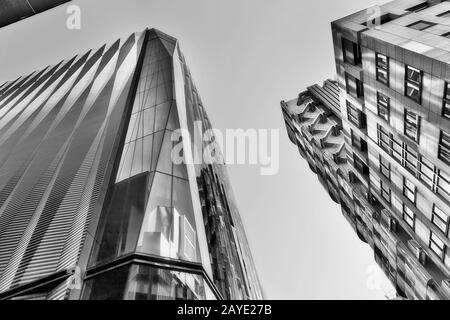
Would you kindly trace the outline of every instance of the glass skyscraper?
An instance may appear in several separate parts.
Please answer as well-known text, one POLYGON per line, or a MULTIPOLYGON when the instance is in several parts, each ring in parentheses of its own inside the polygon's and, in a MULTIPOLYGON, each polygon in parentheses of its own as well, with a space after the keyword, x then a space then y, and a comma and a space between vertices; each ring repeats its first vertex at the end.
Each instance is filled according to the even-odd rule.
POLYGON ((176 39, 154 29, 149 29, 30 74, 0 85, 0 298, 10 299, 262 299, 262 291, 223 163, 189 162, 207 146, 207 138, 199 146, 194 136, 210 133, 211 125, 176 39), (172 161, 176 150, 185 161, 180 163, 172 161))

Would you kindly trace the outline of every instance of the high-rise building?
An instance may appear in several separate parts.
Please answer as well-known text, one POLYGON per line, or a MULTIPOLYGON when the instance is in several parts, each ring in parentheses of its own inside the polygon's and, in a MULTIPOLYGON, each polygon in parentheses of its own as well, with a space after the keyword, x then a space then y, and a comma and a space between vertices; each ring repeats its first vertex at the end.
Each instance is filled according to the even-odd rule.
POLYGON ((69 2, 71 0, 0 0, 0 28, 5 26, 19 21, 25 19, 53 8, 65 3, 69 2))
POLYGON ((152 28, 88 52, 0 85, 0 299, 262 299, 262 293, 241 220, 232 194, 225 167, 219 163, 193 162, 194 154, 201 152, 209 140, 204 138, 199 146, 194 138, 212 127, 176 39, 152 28), (176 155, 185 161, 175 162, 176 155))
POLYGON ((324 87, 314 86, 301 93, 298 98, 281 104, 289 136, 327 188, 332 198, 341 204, 342 211, 360 238, 369 244, 374 252, 375 259, 395 287, 400 296, 411 299, 450 299, 450 253, 449 249, 450 179, 450 1, 434 1, 398 0, 361 11, 333 22, 332 29, 337 76, 337 82, 326 81, 324 87))

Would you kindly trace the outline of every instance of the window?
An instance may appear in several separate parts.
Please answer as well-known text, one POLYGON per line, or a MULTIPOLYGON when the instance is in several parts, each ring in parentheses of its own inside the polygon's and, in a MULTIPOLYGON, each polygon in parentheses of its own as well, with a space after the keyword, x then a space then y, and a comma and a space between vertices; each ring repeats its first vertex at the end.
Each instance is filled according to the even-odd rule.
POLYGON ((445 162, 445 163, 450 165, 450 133, 441 130, 439 143, 438 152, 438 158, 445 162))
POLYGON ((405 205, 404 203, 403 205, 403 212, 402 217, 405 222, 414 230, 415 224, 415 215, 412 210, 405 205))
POLYGON ((348 120, 352 123, 359 128, 361 128, 365 127, 366 120, 364 114, 350 103, 350 102, 347 101, 347 106, 348 120))
POLYGON ((415 204, 416 200, 416 186, 410 181, 405 177, 404 178, 403 189, 403 193, 405 197, 407 197, 411 202, 415 204))
POLYGON ((436 188, 436 192, 446 198, 450 198, 450 177, 444 172, 442 170, 438 170, 438 176, 436 188))
POLYGON ((385 120, 389 122, 390 106, 390 98, 380 92, 377 92, 377 101, 378 115, 385 120))
POLYGON ((367 150, 367 145, 366 141, 357 135, 355 135, 353 130, 351 130, 351 136, 352 146, 353 146, 357 149, 364 152, 365 151, 367 150))
POLYGON ((405 10, 407 11, 414 12, 418 12, 423 10, 429 7, 429 6, 428 2, 424 2, 414 6, 407 9, 405 10))
POLYGON ((420 180, 426 184, 430 189, 433 189, 434 175, 434 165, 428 160, 425 157, 421 156, 420 159, 420 172, 419 176, 420 180))
MULTIPOLYGON (((446 82, 445 85, 444 93, 443 104, 442 116, 443 116, 450 119, 450 83, 446 82)), ((450 36, 450 33, 448 33, 449 34, 450 36)))
POLYGON ((342 38, 342 46, 344 58, 344 61, 353 65, 361 65, 362 62, 361 57, 361 49, 359 45, 358 44, 344 38, 342 38))
POLYGON ((389 59, 387 56, 377 53, 376 54, 376 79, 381 82, 388 86, 389 86, 389 59))
POLYGON ((405 160, 404 164, 405 168, 409 170, 412 174, 416 176, 417 174, 417 159, 418 155, 417 152, 407 145, 405 143, 404 148, 404 156, 405 160))
POLYGON ((353 96, 353 97, 360 98, 364 97, 364 90, 362 81, 359 80, 347 73, 346 74, 346 83, 347 93, 353 96))
POLYGON ((447 236, 449 218, 445 213, 434 204, 433 207, 432 218, 431 220, 434 225, 438 228, 447 236))
POLYGON ((390 154, 391 147, 390 138, 390 134, 382 126, 378 124, 378 143, 380 147, 390 154))
POLYGON ((380 165, 380 171, 386 178, 390 180, 391 176, 391 165, 389 161, 380 155, 379 157, 380 165))
POLYGON ((411 139, 417 142, 418 142, 419 134, 420 117, 416 114, 412 112, 405 109, 404 122, 404 134, 411 139))
POLYGON ((390 205, 391 205, 391 191, 389 187, 389 185, 385 184, 381 179, 380 181, 380 185, 381 195, 386 202, 390 205))
POLYGON ((414 23, 407 26, 407 27, 412 28, 417 30, 422 31, 435 25, 435 23, 428 22, 426 21, 421 20, 414 23))
POLYGON ((366 164, 355 154, 353 154, 354 166, 357 171, 364 175, 367 175, 369 172, 369 170, 366 164))
POLYGON ((429 247, 442 261, 444 258, 445 249, 445 245, 444 243, 435 233, 431 231, 430 234, 430 238, 429 247))
POLYGON ((450 10, 448 11, 446 11, 436 16, 440 17, 449 18, 450 16, 450 10))
POLYGON ((410 98, 416 102, 420 104, 421 100, 422 80, 422 72, 419 70, 410 66, 406 65, 405 82, 405 95, 410 98))

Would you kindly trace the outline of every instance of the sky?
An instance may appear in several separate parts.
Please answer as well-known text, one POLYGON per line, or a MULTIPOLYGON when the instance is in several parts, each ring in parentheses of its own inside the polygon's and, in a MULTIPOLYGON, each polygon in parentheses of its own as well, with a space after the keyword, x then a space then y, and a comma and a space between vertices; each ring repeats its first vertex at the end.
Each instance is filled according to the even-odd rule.
POLYGON ((359 239, 343 216, 339 206, 333 202, 287 136, 280 107, 280 101, 293 99, 308 86, 333 77, 335 72, 330 22, 351 13, 385 1, 381 0, 274 0, 270 1, 249 0, 76 0, 0 30, 0 83, 71 57, 148 27, 154 27, 178 39, 204 104, 214 126, 218 129, 280 129, 280 169, 275 176, 262 176, 258 166, 250 165, 228 166, 231 181, 266 297, 270 299, 385 299, 385 291, 373 285, 375 262, 371 248, 359 239), (67 15, 66 10, 69 4, 77 4, 81 9, 81 30, 69 30, 66 26, 67 15))

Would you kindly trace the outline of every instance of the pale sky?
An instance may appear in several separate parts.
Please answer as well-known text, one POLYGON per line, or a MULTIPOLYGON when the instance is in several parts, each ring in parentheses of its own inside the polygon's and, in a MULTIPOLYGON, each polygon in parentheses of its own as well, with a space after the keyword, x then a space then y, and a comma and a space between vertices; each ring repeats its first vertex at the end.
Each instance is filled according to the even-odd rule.
POLYGON ((148 27, 155 27, 179 39, 184 54, 213 125, 220 130, 237 128, 280 129, 280 172, 273 176, 261 176, 258 166, 229 166, 231 181, 266 297, 270 299, 385 299, 383 290, 370 289, 370 271, 375 264, 372 251, 368 245, 360 241, 341 213, 340 207, 333 202, 287 136, 279 104, 280 100, 290 100, 308 86, 332 77, 335 72, 330 25, 331 21, 375 4, 380 4, 384 0, 270 0, 77 0, 70 3, 81 7, 81 30, 67 30, 67 4, 7 27, 0 29, 0 83, 60 61, 148 27))

